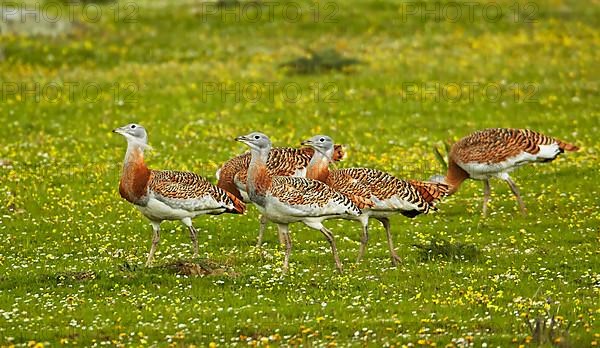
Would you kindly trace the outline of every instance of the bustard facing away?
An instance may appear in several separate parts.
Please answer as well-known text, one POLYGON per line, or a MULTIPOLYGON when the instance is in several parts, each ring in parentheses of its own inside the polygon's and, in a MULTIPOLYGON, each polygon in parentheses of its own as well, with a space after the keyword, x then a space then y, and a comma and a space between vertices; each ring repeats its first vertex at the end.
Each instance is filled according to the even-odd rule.
POLYGON ((165 220, 180 220, 189 230, 194 250, 194 257, 198 256, 197 232, 192 223, 194 217, 204 214, 243 213, 245 208, 244 203, 231 194, 213 185, 203 178, 194 173, 186 172, 148 169, 144 161, 144 151, 147 147, 147 132, 143 126, 136 124, 129 124, 112 131, 124 136, 127 141, 127 147, 119 189, 121 197, 133 204, 150 221, 153 231, 152 245, 146 263, 147 267, 151 264, 160 239, 160 223, 165 220))
POLYGON ((348 198, 332 189, 320 181, 297 177, 273 176, 267 168, 267 164, 271 147, 271 141, 265 134, 254 132, 247 135, 235 138, 251 148, 251 160, 248 168, 247 189, 248 197, 268 220, 276 223, 285 243, 286 248, 283 269, 284 273, 288 270, 291 247, 288 225, 294 222, 302 222, 309 227, 320 231, 326 238, 330 244, 336 267, 341 273, 342 267, 337 251, 334 236, 322 223, 325 219, 338 218, 350 215, 359 216, 360 210, 348 198))
POLYGON ((307 177, 321 181, 346 196, 361 208, 362 214, 367 217, 366 222, 361 222, 363 228, 360 248, 357 261, 360 261, 364 254, 369 237, 368 232, 368 218, 372 217, 380 221, 385 228, 392 264, 396 265, 400 259, 395 250, 391 234, 389 216, 396 214, 401 214, 410 218, 436 210, 435 203, 448 194, 448 188, 447 184, 416 181, 404 181, 384 172, 375 169, 365 168, 352 168, 329 170, 330 159, 333 151, 333 142, 331 138, 325 135, 317 135, 301 143, 316 149, 307 170, 307 177))
POLYGON ((515 197, 522 213, 526 215, 526 209, 521 197, 519 190, 509 175, 509 173, 518 167, 533 162, 548 162, 554 160, 557 156, 565 151, 577 151, 579 147, 528 129, 492 128, 475 132, 461 139, 452 146, 448 155, 448 168, 446 176, 435 176, 435 180, 447 183, 450 187, 450 194, 455 193, 463 181, 469 178, 483 181, 484 190, 483 209, 483 216, 487 216, 487 207, 490 197, 490 189, 489 178, 496 177, 502 179, 507 183, 515 197))
MULTIPOLYGON (((313 154, 314 150, 308 147, 300 148, 288 148, 276 147, 271 149, 267 163, 267 167, 271 175, 276 176, 291 176, 304 177, 306 173, 306 168, 313 154)), ((239 199, 247 203, 250 202, 247 192, 247 178, 248 168, 251 158, 251 154, 248 151, 227 161, 217 170, 216 175, 218 181, 217 186, 232 193, 239 199)), ((266 227, 267 219, 261 214, 259 232, 256 247, 262 245, 264 231, 266 227)), ((345 154, 342 146, 335 144, 334 149, 333 160, 336 161, 342 160, 345 154)), ((280 241, 283 245, 285 242, 280 234, 280 241)))

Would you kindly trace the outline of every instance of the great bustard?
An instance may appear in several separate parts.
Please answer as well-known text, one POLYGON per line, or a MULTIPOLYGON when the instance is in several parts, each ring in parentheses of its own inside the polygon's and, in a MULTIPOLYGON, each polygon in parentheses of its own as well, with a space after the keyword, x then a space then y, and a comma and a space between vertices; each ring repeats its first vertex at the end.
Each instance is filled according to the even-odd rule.
POLYGON ((289 267, 289 258, 291 250, 291 240, 288 227, 289 223, 302 222, 309 227, 320 231, 326 238, 330 244, 337 269, 341 272, 342 268, 337 251, 334 236, 322 223, 325 219, 338 218, 349 215, 357 216, 361 211, 346 197, 330 188, 320 181, 297 177, 273 176, 266 167, 271 147, 271 141, 265 134, 254 132, 247 135, 235 138, 251 148, 251 160, 248 168, 247 189, 248 197, 268 220, 276 223, 285 243, 286 250, 283 266, 283 272, 287 271, 289 267))
POLYGON ((446 176, 436 176, 436 180, 447 183, 450 187, 450 194, 455 193, 463 181, 469 178, 483 181, 484 189, 483 216, 487 216, 487 207, 490 197, 490 189, 489 178, 496 177, 502 179, 507 183, 515 197, 522 213, 526 214, 526 209, 516 185, 508 174, 518 167, 533 162, 548 162, 554 160, 557 156, 565 151, 577 151, 579 147, 528 129, 492 128, 475 132, 461 139, 452 146, 448 155, 448 168, 446 176))
POLYGON ((148 138, 145 128, 137 124, 129 124, 112 131, 124 136, 127 141, 127 147, 119 189, 121 197, 133 204, 150 221, 153 231, 152 245, 146 263, 147 267, 151 264, 160 239, 160 223, 165 220, 180 220, 189 230, 194 250, 194 257, 198 256, 197 232, 192 223, 193 218, 201 214, 243 213, 245 208, 244 203, 233 195, 213 185, 203 178, 193 173, 174 171, 149 169, 144 162, 144 151, 148 146, 147 142, 148 138))
MULTIPOLYGON (((306 168, 313 154, 314 150, 308 147, 298 148, 288 148, 276 147, 271 149, 267 165, 269 172, 274 176, 291 176, 304 177, 306 173, 306 168)), ((217 170, 216 175, 218 181, 217 186, 232 193, 239 199, 247 203, 250 202, 247 192, 247 173, 251 158, 251 154, 247 152, 227 161, 217 170)), ((267 219, 261 214, 257 246, 262 245, 263 237, 267 222, 267 219)), ((333 160, 338 161, 343 159, 345 154, 342 145, 335 144, 334 149, 333 160)), ((280 240, 283 244, 285 240, 280 240)))
POLYGON ((448 194, 448 188, 447 184, 415 181, 404 181, 384 172, 375 169, 365 168, 353 168, 330 170, 329 166, 333 148, 333 142, 331 138, 325 135, 318 135, 302 142, 303 145, 308 145, 315 149, 315 153, 307 169, 307 178, 319 180, 346 196, 361 208, 362 214, 367 217, 366 223, 362 222, 363 230, 358 258, 359 262, 364 254, 368 240, 368 217, 372 217, 380 221, 386 230, 389 251, 393 265, 396 265, 400 258, 395 251, 390 230, 389 215, 400 214, 412 218, 420 214, 426 214, 433 210, 437 210, 435 203, 448 194))

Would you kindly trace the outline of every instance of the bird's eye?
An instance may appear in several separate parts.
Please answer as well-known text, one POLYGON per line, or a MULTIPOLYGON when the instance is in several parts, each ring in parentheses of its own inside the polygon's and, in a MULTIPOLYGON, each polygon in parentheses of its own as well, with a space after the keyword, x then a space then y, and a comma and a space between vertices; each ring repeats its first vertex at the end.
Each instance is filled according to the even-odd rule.
POLYGON ((259 138, 260 140, 260 136, 256 135, 255 134, 254 139, 258 140, 259 138))
POLYGON ((135 129, 136 127, 136 125, 131 125, 130 127, 131 129, 135 129))
POLYGON ((326 140, 324 138, 320 138, 319 140, 320 142, 324 142, 326 140))

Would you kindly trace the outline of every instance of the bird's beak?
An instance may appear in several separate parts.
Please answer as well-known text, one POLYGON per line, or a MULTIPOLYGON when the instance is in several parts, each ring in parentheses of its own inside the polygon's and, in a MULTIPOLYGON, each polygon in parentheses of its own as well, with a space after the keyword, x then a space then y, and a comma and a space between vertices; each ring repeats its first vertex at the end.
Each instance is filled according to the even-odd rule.
POLYGON ((123 130, 122 127, 118 127, 120 128, 116 128, 112 130, 113 133, 122 134, 123 134, 123 130))
POLYGON ((309 146, 313 144, 312 140, 308 139, 310 140, 305 140, 301 142, 301 145, 304 146, 309 146))
POLYGON ((235 138, 235 141, 244 142, 248 139, 244 136, 239 136, 235 138))

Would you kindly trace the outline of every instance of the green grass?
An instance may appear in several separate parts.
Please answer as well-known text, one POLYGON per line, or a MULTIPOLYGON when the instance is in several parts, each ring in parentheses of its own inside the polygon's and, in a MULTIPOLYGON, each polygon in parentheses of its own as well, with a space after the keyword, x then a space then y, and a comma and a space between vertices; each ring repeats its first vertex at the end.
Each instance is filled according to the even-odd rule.
MULTIPOLYGON (((201 14, 202 3, 136 2, 133 22, 113 21, 114 4, 103 4, 104 14, 96 24, 77 14, 78 22, 68 34, 51 37, 27 37, 6 33, 0 35, 2 98, 0 104, 0 237, 0 345, 61 345, 189 346, 266 344, 298 346, 467 345, 507 346, 530 345, 585 347, 599 341, 600 286, 599 143, 600 9, 592 4, 573 0, 538 2, 534 23, 510 20, 511 1, 499 1, 505 15, 496 22, 481 19, 437 22, 414 14, 402 20, 402 4, 392 1, 339 1, 330 22, 306 15, 294 23, 275 10, 274 17, 253 21, 201 14), (187 232, 180 223, 165 222, 155 268, 142 267, 150 245, 151 229, 146 220, 118 195, 118 178, 125 147, 124 140, 109 131, 134 120, 147 127, 153 151, 146 157, 152 168, 191 170, 212 179, 219 164, 246 149, 232 138, 256 129, 269 134, 278 146, 293 146, 319 132, 347 145, 348 157, 340 166, 372 166, 405 178, 423 179, 442 171, 431 146, 485 127, 528 127, 580 145, 583 150, 560 157, 554 163, 524 167, 513 174, 530 213, 522 218, 506 184, 494 180, 489 218, 480 218, 482 183, 467 181, 458 193, 439 204, 440 212, 411 219, 396 217, 391 220, 396 246, 404 261, 398 268, 390 265, 383 228, 373 223, 368 253, 361 264, 354 263, 359 243, 359 225, 343 221, 325 222, 335 233, 346 272, 337 274, 326 242, 319 233, 299 225, 292 226, 293 249, 290 275, 279 272, 283 255, 271 225, 262 251, 253 247, 258 230, 257 211, 253 206, 244 216, 199 217, 195 220, 201 243, 201 258, 193 261, 187 232), (289 74, 280 64, 330 48, 362 63, 340 71, 302 75, 289 74), (222 85, 230 88, 274 85, 273 96, 264 95, 251 104, 245 96, 208 94, 205 89, 222 85), (198 276, 178 274, 171 264, 195 261, 219 272, 198 276), (73 84, 75 94, 57 98, 42 90, 52 82, 73 84), (482 85, 504 90, 497 100, 481 97, 482 85), (535 323, 555 316, 555 329, 535 330, 535 323), (82 88, 91 84, 102 89, 101 97, 86 97, 82 88), (284 99, 284 87, 301 88, 300 97, 284 99), (38 82, 41 92, 20 92, 38 82), (466 96, 468 86, 479 83, 472 98, 466 96), (434 247, 433 257, 423 257, 421 250, 434 247), (457 85, 464 89, 458 98, 452 89, 457 85), (20 87, 16 95, 6 88, 20 87), (459 255, 476 251, 476 257, 459 255)), ((299 2, 307 15, 316 8, 312 2, 299 2)), ((320 4, 321 13, 332 10, 320 4)))

